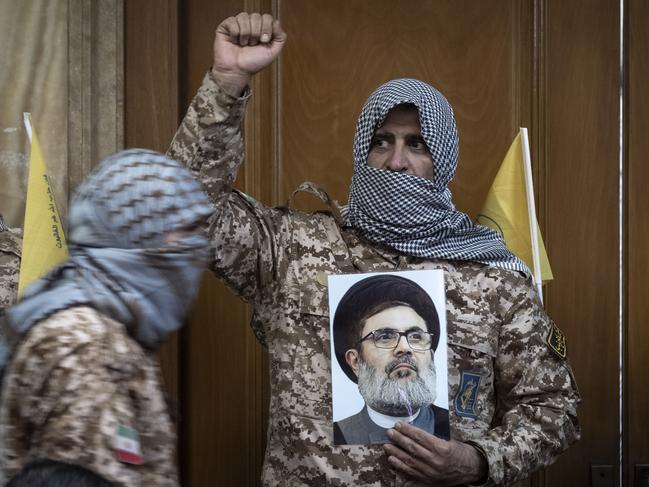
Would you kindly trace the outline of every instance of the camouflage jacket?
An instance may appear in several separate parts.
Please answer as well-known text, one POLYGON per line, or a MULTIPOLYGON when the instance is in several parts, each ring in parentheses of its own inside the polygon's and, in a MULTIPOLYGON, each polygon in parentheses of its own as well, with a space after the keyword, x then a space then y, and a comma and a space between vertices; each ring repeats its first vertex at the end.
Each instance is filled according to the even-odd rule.
POLYGON ((175 452, 175 435, 161 387, 159 367, 154 357, 129 336, 124 326, 87 307, 73 307, 56 313, 35 325, 16 348, 5 375, 0 405, 0 486, 16 474, 24 465, 32 460, 45 457, 83 465, 118 485, 129 486, 178 486, 175 452), (140 459, 137 454, 137 442, 133 433, 139 435, 140 459))
POLYGON ((579 437, 576 409, 579 399, 570 367, 565 360, 565 341, 543 309, 531 281, 517 273, 470 262, 433 261, 406 256, 366 242, 329 212, 304 213, 285 207, 268 208, 231 188, 244 154, 241 127, 247 96, 237 100, 223 93, 207 75, 171 145, 170 154, 184 163, 201 179, 216 208, 210 232, 215 255, 210 269, 254 308, 252 327, 269 354, 271 391, 269 429, 262 481, 265 485, 305 485, 316 486, 351 485, 400 486, 407 480, 391 469, 381 446, 333 446, 328 308, 326 281, 327 274, 426 269, 443 269, 445 273, 448 330, 449 406, 452 439, 473 442, 488 458, 490 484, 509 484, 554 461, 560 452, 579 437))
POLYGON ((4 227, 0 221, 0 253, 0 317, 4 310, 15 302, 17 294, 21 252, 21 238, 8 229, 2 230, 4 227))

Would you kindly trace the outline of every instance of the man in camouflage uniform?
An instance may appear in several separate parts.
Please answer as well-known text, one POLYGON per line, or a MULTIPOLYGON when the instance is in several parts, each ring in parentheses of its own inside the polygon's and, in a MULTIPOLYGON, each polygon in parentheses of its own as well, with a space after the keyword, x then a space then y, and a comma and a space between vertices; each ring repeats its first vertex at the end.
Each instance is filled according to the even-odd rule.
POLYGON ((79 189, 70 207, 68 245, 70 258, 28 287, 21 301, 6 311, 0 343, 0 369, 6 368, 0 400, 0 486, 34 459, 47 458, 82 465, 120 486, 178 486, 175 452, 175 434, 164 396, 156 350, 164 338, 183 324, 199 285, 207 259, 207 238, 204 231, 211 208, 196 179, 179 163, 163 155, 134 148, 107 159, 79 189))
MULTIPOLYGON (((371 97, 360 118, 355 141, 355 165, 350 200, 343 219, 325 194, 309 184, 302 186, 330 204, 332 212, 307 214, 286 207, 268 208, 231 188, 243 157, 241 125, 249 93, 246 88, 252 75, 270 64, 278 55, 287 39, 278 22, 267 15, 241 13, 220 23, 214 43, 214 62, 173 141, 169 154, 185 163, 203 183, 216 209, 209 236, 216 254, 210 269, 255 309, 251 325, 269 354, 271 391, 268 441, 262 476, 263 485, 347 485, 397 486, 417 482, 436 485, 456 485, 465 483, 508 484, 527 477, 533 471, 553 462, 560 453, 580 436, 575 410, 579 399, 560 332, 545 313, 524 265, 511 255, 498 238, 453 209, 447 187, 457 161, 457 140, 451 106, 431 87, 415 80, 397 80, 371 97), (399 423, 387 433, 392 443, 384 446, 347 445, 334 447, 332 424, 327 274, 408 270, 443 269, 447 299, 450 441, 442 440, 410 425, 399 423), (436 185, 436 198, 447 198, 446 207, 465 234, 474 237, 481 251, 473 253, 461 233, 449 231, 433 243, 433 257, 420 257, 418 237, 399 239, 400 234, 388 235, 393 225, 417 216, 426 199, 407 212, 399 211, 399 200, 409 204, 421 187, 436 185), (385 218, 385 244, 370 215, 370 225, 362 219, 374 211, 385 218), (380 191, 381 183, 365 183, 370 177, 397 188, 393 195, 380 191), (401 161, 389 156, 398 152, 405 155, 401 161), (357 209, 368 200, 364 214, 357 209)), ((411 231, 417 224, 402 225, 403 232, 411 231)), ((434 218, 427 223, 436 225, 447 220, 434 218)))
POLYGON ((20 264, 21 248, 22 245, 20 237, 11 231, 0 213, 0 317, 5 312, 3 311, 15 302, 17 293, 20 264))

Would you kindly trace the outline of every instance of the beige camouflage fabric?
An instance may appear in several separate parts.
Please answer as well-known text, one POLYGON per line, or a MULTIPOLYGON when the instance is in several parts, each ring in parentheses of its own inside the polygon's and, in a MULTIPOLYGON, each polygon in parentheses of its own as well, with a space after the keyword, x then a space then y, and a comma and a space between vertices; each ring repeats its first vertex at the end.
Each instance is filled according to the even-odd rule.
POLYGON ((0 317, 3 311, 15 302, 17 294, 19 272, 22 241, 18 235, 4 226, 3 222, 0 221, 0 317))
POLYGON ((485 453, 489 466, 489 484, 508 484, 528 476, 531 472, 554 461, 560 452, 579 437, 576 409, 579 398, 569 364, 546 343, 554 327, 542 308, 532 283, 515 272, 468 262, 433 261, 401 255, 359 239, 352 228, 343 228, 332 213, 307 214, 282 207, 269 209, 231 188, 244 153, 240 128, 247 98, 231 99, 207 76, 172 144, 170 154, 187 165, 203 183, 213 200, 217 216, 211 226, 211 241, 216 254, 210 268, 255 309, 251 324, 259 340, 267 347, 270 358, 271 397, 268 440, 262 478, 263 485, 301 486, 402 486, 409 480, 391 470, 381 446, 333 446, 330 370, 329 324, 326 278, 327 274, 426 269, 445 270, 449 343, 449 407, 452 439, 471 442, 485 453))
POLYGON ((0 409, 0 486, 30 460, 43 457, 80 464, 123 486, 178 486, 175 452, 175 436, 162 391, 159 368, 155 359, 130 337, 123 325, 87 307, 73 307, 56 313, 36 325, 17 348, 7 370, 3 386, 0 409), (114 442, 117 425, 137 430, 144 462, 141 466, 118 462, 114 442))

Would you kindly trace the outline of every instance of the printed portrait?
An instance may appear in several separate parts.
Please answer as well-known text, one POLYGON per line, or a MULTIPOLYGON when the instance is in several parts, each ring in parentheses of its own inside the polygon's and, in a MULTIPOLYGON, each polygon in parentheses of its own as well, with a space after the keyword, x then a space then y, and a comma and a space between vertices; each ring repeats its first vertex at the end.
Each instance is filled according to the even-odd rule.
POLYGON ((330 319, 332 343, 332 385, 334 444, 374 444, 388 442, 387 431, 398 421, 407 422, 445 439, 449 438, 446 316, 443 271, 437 270, 329 276, 330 319))

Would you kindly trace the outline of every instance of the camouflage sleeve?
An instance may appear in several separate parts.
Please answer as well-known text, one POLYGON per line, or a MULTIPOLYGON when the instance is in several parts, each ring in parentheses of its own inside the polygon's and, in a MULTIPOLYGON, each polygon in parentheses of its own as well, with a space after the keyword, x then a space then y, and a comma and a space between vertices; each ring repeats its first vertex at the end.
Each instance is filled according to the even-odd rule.
POLYGON ((534 289, 530 286, 521 283, 517 299, 505 317, 499 336, 499 352, 495 362, 495 385, 498 404, 493 424, 498 425, 485 435, 470 442, 484 453, 488 461, 490 483, 506 485, 528 477, 530 473, 553 462, 563 450, 579 439, 580 431, 577 419, 577 406, 580 400, 572 371, 566 359, 565 339, 541 306, 534 289))
POLYGON ((9 230, 0 231, 0 316, 4 310, 15 302, 17 294, 18 282, 20 263, 20 252, 21 242, 19 237, 15 235, 9 230))
POLYGON ((287 247, 286 214, 285 210, 268 208, 246 195, 232 189, 239 168, 243 160, 244 146, 241 128, 247 100, 251 97, 248 89, 241 98, 234 98, 223 91, 208 73, 193 101, 169 149, 168 154, 186 165, 201 182, 216 209, 209 230, 213 255, 210 268, 219 277, 237 294, 249 303, 271 295, 272 283, 277 276, 283 249, 287 247))
POLYGON ((238 171, 243 159, 244 147, 241 127, 245 110, 250 94, 248 89, 241 98, 235 98, 224 92, 208 73, 193 100, 168 150, 168 155, 186 165, 202 183, 207 193, 217 207, 228 198, 238 171))

